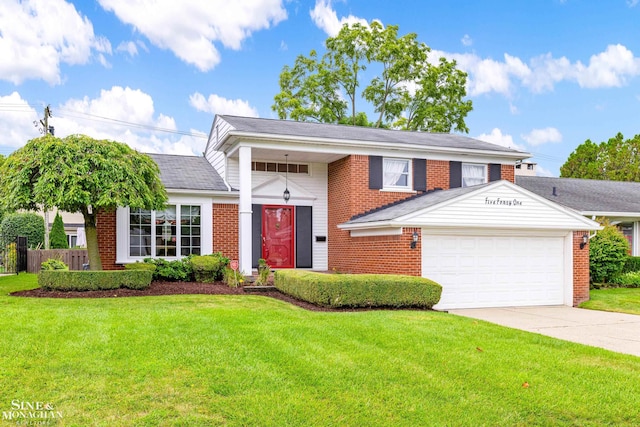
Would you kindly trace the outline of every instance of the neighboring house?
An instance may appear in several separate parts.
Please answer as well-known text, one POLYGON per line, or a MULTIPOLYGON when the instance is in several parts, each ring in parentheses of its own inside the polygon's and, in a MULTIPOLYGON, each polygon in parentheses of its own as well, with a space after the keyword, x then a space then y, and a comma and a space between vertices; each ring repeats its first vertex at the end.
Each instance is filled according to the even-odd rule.
POLYGON ((357 273, 397 273, 428 277, 443 285, 443 296, 436 308, 556 304, 573 305, 588 299, 588 248, 581 244, 583 236, 600 225, 575 212, 514 185, 516 164, 530 154, 453 134, 439 134, 228 116, 215 116, 204 157, 152 155, 160 167, 161 177, 169 194, 169 208, 162 213, 119 208, 116 213, 100 213, 98 227, 103 267, 111 268, 149 256, 178 257, 182 255, 219 251, 239 261, 241 271, 250 273, 261 257, 274 268, 294 268, 357 273))
POLYGON ((547 199, 573 209, 585 216, 594 219, 600 217, 608 219, 611 224, 617 225, 629 242, 631 255, 640 256, 640 183, 634 182, 564 178, 530 177, 518 176, 516 180, 517 184, 547 199))
MULTIPOLYGON (((84 216, 80 213, 72 213, 61 211, 52 210, 48 212, 48 218, 49 222, 48 227, 50 231, 57 212, 59 212, 62 218, 68 242, 70 248, 79 247, 86 247, 86 240, 84 236, 84 216)), ((45 213, 42 211, 36 212, 45 219, 45 213)))
POLYGON ((515 164, 515 175, 518 176, 536 176, 536 165, 538 164, 531 162, 520 162, 515 164))

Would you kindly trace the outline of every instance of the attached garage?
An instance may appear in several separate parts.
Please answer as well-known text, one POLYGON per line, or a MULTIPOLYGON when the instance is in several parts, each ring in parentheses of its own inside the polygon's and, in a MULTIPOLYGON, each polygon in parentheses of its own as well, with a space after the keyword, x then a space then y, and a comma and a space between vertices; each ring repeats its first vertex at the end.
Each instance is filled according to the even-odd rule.
POLYGON ((579 283, 579 292, 584 293, 584 277, 588 288, 588 246, 577 244, 577 239, 601 228, 599 224, 584 217, 575 211, 552 202, 507 181, 498 181, 492 183, 470 187, 430 192, 353 219, 339 227, 350 231, 352 237, 400 235, 403 228, 417 228, 421 231, 418 244, 411 246, 421 251, 419 258, 421 275, 437 282, 443 286, 441 301, 433 308, 440 309, 548 305, 572 305, 576 299, 574 283, 579 283))
POLYGON ((566 263, 566 248, 567 238, 562 236, 552 236, 518 235, 506 236, 430 234, 428 230, 423 230, 422 270, 427 277, 443 285, 443 294, 437 309, 535 305, 560 305, 564 303, 564 287, 566 271, 572 267, 566 263))

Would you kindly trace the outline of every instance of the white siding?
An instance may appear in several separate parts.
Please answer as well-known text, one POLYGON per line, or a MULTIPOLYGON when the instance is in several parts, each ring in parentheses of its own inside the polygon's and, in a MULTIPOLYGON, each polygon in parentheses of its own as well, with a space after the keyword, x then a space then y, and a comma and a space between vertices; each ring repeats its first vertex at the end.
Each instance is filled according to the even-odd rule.
POLYGON ((226 174, 226 166, 225 157, 224 152, 214 151, 213 147, 217 145, 218 141, 223 140, 228 132, 233 129, 232 126, 222 119, 218 118, 216 122, 214 123, 204 156, 216 170, 223 179, 226 179, 225 172, 226 174))
POLYGON ((585 223, 584 218, 576 213, 531 195, 527 192, 517 190, 511 186, 502 185, 490 188, 486 191, 475 192, 467 196, 460 197, 432 208, 423 210, 407 218, 411 223, 417 223, 428 226, 465 227, 463 226, 508 228, 522 228, 578 230, 591 228, 585 223))
POLYGON ((224 153, 220 152, 213 152, 207 159, 209 162, 221 177, 226 180, 226 161, 224 153))

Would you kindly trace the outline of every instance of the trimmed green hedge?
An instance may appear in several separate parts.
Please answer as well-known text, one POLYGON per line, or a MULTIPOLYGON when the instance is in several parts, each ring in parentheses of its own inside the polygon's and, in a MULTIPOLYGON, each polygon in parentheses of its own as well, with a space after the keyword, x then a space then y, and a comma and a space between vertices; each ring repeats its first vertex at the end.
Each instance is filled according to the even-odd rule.
POLYGON ((126 270, 138 270, 149 271, 154 272, 156 269, 156 265, 151 263, 137 262, 134 263, 126 264, 124 266, 126 270))
POLYGON ((195 282, 208 283, 212 283, 223 279, 223 273, 225 266, 229 263, 229 259, 225 257, 219 252, 210 255, 198 256, 192 256, 190 260, 192 267, 195 282))
POLYGON ((624 273, 618 276, 611 281, 613 285, 616 285, 620 287, 633 288, 640 288, 640 272, 636 271, 629 271, 631 272, 624 273))
POLYGON ((78 291, 105 290, 121 288, 138 289, 147 289, 152 281, 152 271, 134 270, 104 271, 78 271, 50 270, 48 271, 41 271, 38 276, 38 283, 42 288, 47 290, 68 291, 78 291))
POLYGON ((440 285, 428 279, 420 277, 397 275, 351 274, 329 274, 297 270, 279 270, 274 273, 274 284, 279 291, 292 296, 321 306, 337 308, 346 307, 409 307, 432 308, 440 299, 442 289, 440 285))
POLYGON ((636 256, 629 256, 626 260, 623 268, 622 273, 635 272, 640 272, 640 257, 636 256))

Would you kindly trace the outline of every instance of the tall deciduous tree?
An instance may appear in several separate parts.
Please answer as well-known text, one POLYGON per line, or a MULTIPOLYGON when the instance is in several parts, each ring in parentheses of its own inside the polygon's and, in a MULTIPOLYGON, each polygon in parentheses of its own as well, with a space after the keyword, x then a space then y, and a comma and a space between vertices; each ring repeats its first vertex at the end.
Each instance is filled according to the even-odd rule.
POLYGON ((561 177, 623 181, 640 181, 640 134, 625 140, 623 134, 619 133, 614 137, 599 144, 595 144, 589 139, 575 149, 560 169, 561 177))
POLYGON ((105 140, 96 140, 84 135, 73 135, 60 139, 49 135, 32 140, 9 156, 0 170, 0 204, 6 208, 31 210, 56 208, 69 212, 79 212, 83 213, 90 267, 93 271, 102 269, 98 246, 96 219, 99 212, 112 210, 119 206, 147 209, 162 209, 167 200, 166 192, 159 178, 159 167, 149 156, 142 154, 121 143, 105 140))
POLYGON ((285 66, 280 75, 280 92, 275 96, 272 108, 282 119, 390 127, 402 129, 443 132, 457 131, 468 132, 464 117, 472 110, 471 100, 465 100, 467 74, 456 68, 456 63, 441 57, 437 63, 428 60, 429 46, 417 40, 416 34, 398 35, 398 26, 384 26, 375 20, 368 26, 358 24, 344 25, 337 36, 326 39, 326 52, 320 59, 314 50, 306 57, 302 55, 298 56, 293 67, 285 66), (373 123, 362 119, 367 116, 357 103, 361 100, 368 102, 367 107, 377 115, 373 123), (373 78, 359 91, 364 74, 373 74, 373 78))

